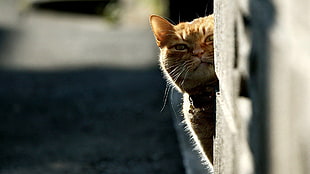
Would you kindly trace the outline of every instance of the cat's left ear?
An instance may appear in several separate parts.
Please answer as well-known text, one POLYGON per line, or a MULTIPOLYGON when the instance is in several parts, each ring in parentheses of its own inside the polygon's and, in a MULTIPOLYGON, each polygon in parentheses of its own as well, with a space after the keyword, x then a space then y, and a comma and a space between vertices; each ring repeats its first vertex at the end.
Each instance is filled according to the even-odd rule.
POLYGON ((156 39, 157 45, 160 47, 162 47, 165 41, 169 36, 170 34, 174 33, 174 25, 170 23, 170 22, 163 18, 157 15, 151 15, 150 18, 150 22, 154 35, 156 39))

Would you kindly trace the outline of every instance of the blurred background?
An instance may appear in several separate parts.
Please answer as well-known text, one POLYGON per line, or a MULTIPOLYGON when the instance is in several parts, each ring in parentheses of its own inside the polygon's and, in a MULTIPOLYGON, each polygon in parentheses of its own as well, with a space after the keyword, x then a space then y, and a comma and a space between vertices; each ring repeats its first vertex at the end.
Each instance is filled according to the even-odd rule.
POLYGON ((148 15, 153 14, 168 16, 176 23, 180 21, 191 20, 199 16, 212 12, 213 4, 207 1, 198 0, 189 4, 185 1, 167 0, 8 0, 0 0, 0 7, 0 174, 30 174, 43 173, 47 174, 58 173, 82 174, 89 173, 115 174, 130 173, 135 174, 156 173, 167 174, 184 173, 184 169, 175 132, 173 126, 171 114, 168 105, 161 111, 164 101, 164 93, 166 85, 158 66, 158 52, 148 22, 148 15), (192 10, 188 10, 189 5, 193 6, 192 10))

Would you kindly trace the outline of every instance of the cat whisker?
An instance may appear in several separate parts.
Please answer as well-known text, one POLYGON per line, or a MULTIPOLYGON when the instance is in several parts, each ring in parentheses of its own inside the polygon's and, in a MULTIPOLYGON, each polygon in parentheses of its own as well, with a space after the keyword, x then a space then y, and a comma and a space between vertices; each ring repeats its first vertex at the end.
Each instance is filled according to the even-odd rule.
POLYGON ((173 77, 172 75, 172 78, 176 83, 178 80, 184 72, 186 69, 182 68, 181 71, 180 71, 173 77))
POLYGON ((208 14, 209 1, 207 1, 205 11, 204 17, 205 16, 209 15, 208 14))
POLYGON ((172 76, 172 79, 176 82, 180 77, 184 71, 184 70, 181 71, 176 74, 177 75, 172 76))
POLYGON ((169 72, 171 73, 169 74, 173 74, 171 75, 175 74, 173 73, 180 70, 184 68, 188 62, 189 61, 187 61, 183 62, 183 64, 181 66, 178 64, 177 63, 172 66, 168 67, 169 69, 173 68, 173 70, 169 72))
POLYGON ((163 102, 164 102, 162 107, 160 111, 161 113, 163 111, 167 103, 169 93, 172 87, 168 82, 166 85, 166 86, 164 94, 164 97, 163 102))
POLYGON ((175 76, 177 74, 178 74, 179 71, 182 70, 182 67, 177 67, 175 68, 169 73, 171 77, 172 75, 172 77, 175 76), (175 75, 175 73, 176 73, 176 74, 175 75))
POLYGON ((180 85, 181 86, 183 86, 184 83, 188 73, 190 70, 187 70, 185 73, 183 80, 180 85))
POLYGON ((190 70, 191 72, 192 67, 191 69, 191 64, 194 63, 190 60, 185 61, 182 65, 184 65, 181 67, 183 67, 181 72, 180 73, 180 74, 184 74, 183 79, 181 83, 181 87, 183 85, 186 78, 189 72, 190 70))
POLYGON ((171 69, 177 67, 179 67, 179 64, 175 63, 173 64, 175 65, 169 65, 172 63, 165 63, 167 69, 171 69))
POLYGON ((194 66, 192 66, 196 63, 194 61, 190 60, 188 62, 187 60, 186 67, 185 68, 189 70, 187 71, 193 71, 194 70, 194 66))
POLYGON ((176 73, 170 75, 173 81, 177 81, 181 75, 182 73, 182 69, 181 71, 177 71, 176 73))

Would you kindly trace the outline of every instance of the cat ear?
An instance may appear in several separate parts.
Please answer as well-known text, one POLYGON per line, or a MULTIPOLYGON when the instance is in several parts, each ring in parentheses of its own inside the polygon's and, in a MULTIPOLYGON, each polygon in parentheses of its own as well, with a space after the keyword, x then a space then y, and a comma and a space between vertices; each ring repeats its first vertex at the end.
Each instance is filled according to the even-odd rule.
POLYGON ((169 35, 170 34, 174 33, 174 25, 170 23, 170 22, 163 18, 157 15, 151 15, 150 18, 150 22, 154 35, 156 39, 157 44, 160 48, 162 46, 164 41, 166 40, 169 35))

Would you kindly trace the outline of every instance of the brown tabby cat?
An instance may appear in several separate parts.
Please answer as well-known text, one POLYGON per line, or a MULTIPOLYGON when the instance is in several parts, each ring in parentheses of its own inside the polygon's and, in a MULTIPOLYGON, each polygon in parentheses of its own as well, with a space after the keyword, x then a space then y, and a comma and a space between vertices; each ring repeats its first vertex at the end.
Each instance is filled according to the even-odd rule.
POLYGON ((183 112, 187 126, 202 155, 203 160, 213 162, 213 139, 215 135, 215 89, 217 88, 218 82, 214 67, 214 58, 213 35, 214 20, 213 15, 196 19, 191 22, 184 22, 177 25, 172 24, 162 17, 155 15, 150 15, 150 21, 157 44, 161 50, 160 59, 161 68, 169 82, 181 92, 183 93, 183 112))

